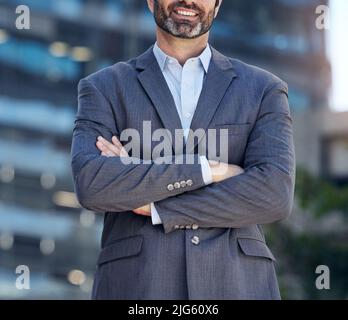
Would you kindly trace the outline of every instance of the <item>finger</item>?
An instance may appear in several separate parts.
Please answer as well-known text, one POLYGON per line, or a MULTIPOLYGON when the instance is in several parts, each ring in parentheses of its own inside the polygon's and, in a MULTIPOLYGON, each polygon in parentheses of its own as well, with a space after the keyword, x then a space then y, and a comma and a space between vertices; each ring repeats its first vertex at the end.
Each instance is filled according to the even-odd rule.
POLYGON ((112 139, 113 144, 117 147, 119 148, 120 152, 120 157, 129 157, 128 152, 126 150, 117 138, 118 137, 113 136, 112 139))
POLYGON ((112 139, 113 144, 118 147, 121 148, 123 147, 119 140, 118 140, 116 136, 113 136, 112 139))
POLYGON ((114 157, 118 155, 116 155, 110 150, 100 141, 99 140, 96 144, 99 150, 103 153, 104 153, 104 155, 112 157, 113 155, 114 157))
POLYGON ((119 148, 108 141, 102 137, 98 137, 98 141, 100 142, 110 151, 116 156, 120 156, 121 151, 120 148, 119 148))
POLYGON ((99 140, 98 142, 97 140, 96 145, 99 150, 99 151, 103 152, 106 148, 103 143, 102 144, 99 140))
POLYGON ((104 148, 105 148, 104 145, 105 144, 103 144, 98 141, 97 140, 96 145, 99 150, 99 151, 103 152, 104 148))
POLYGON ((125 148, 122 148, 120 153, 120 157, 129 157, 128 153, 125 148))
POLYGON ((120 148, 117 146, 113 144, 107 140, 103 138, 101 138, 100 141, 109 149, 115 152, 119 152, 118 153, 120 152, 120 148))
POLYGON ((151 213, 141 210, 137 210, 139 209, 133 211, 133 212, 138 215, 145 216, 151 216, 151 213))
POLYGON ((124 147, 121 143, 117 138, 116 136, 113 136, 112 139, 113 144, 120 149, 120 156, 123 157, 129 157, 129 155, 125 148, 124 147))
POLYGON ((118 137, 114 136, 112 138, 113 145, 117 147, 118 148, 120 157, 129 157, 128 153, 121 143, 117 138, 118 137))

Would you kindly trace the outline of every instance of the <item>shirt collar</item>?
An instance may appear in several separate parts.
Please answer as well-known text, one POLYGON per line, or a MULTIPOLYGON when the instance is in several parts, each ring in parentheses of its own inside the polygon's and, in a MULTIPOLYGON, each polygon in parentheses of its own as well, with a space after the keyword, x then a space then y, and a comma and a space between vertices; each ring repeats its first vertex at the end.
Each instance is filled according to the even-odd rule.
MULTIPOLYGON (((162 51, 156 41, 153 48, 153 52, 159 65, 161 70, 163 71, 165 67, 168 60, 171 59, 176 60, 176 59, 169 56, 162 51)), ((197 57, 199 58, 204 69, 207 74, 208 70, 212 55, 212 52, 209 44, 208 44, 202 53, 197 57)))

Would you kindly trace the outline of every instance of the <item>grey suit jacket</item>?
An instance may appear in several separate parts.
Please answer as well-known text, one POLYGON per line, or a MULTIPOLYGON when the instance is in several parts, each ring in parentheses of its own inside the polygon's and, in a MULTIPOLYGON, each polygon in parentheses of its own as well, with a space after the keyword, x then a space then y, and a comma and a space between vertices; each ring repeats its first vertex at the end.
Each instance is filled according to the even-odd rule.
MULTIPOLYGON (((294 154, 291 116, 289 111, 287 85, 280 79, 261 69, 227 57, 212 48, 212 58, 191 127, 194 131, 200 128, 228 129, 229 163, 239 165, 245 169, 245 173, 217 184, 204 185, 200 164, 153 164, 145 151, 141 153, 142 163, 126 165, 118 158, 108 158, 101 156, 95 144, 97 137, 101 135, 110 140, 113 135, 119 136, 124 129, 135 128, 141 133, 143 121, 151 121, 152 132, 160 128, 166 128, 173 134, 181 125, 172 96, 151 49, 140 56, 127 62, 121 62, 82 79, 79 84, 79 102, 72 142, 72 168, 76 194, 82 206, 88 209, 105 213, 102 248, 97 265, 92 297, 96 299, 280 299, 274 264, 275 258, 267 246, 260 224, 268 224, 288 217, 292 207, 294 188, 294 154), (136 215, 131 210, 154 202, 164 225, 153 226, 150 218, 136 215), (171 190, 167 185, 192 179, 193 184, 171 190)), ((197 160, 198 140, 192 150, 185 150, 185 154, 194 154, 197 160)), ((141 147, 152 150, 159 142, 152 142, 141 147)), ((180 155, 173 153, 173 159, 180 155)))

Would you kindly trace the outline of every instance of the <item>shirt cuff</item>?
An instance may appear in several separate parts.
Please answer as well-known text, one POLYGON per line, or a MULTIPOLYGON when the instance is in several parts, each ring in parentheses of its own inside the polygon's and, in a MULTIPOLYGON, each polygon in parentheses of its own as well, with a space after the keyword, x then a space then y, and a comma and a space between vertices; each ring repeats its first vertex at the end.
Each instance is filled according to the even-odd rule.
POLYGON ((206 186, 207 185, 212 184, 213 180, 211 169, 208 161, 206 157, 204 156, 200 156, 200 160, 202 173, 203 180, 206 186))
POLYGON ((156 208, 155 207, 154 203, 152 203, 150 204, 151 210, 151 214, 152 224, 154 225, 158 225, 162 224, 162 221, 160 217, 156 208))

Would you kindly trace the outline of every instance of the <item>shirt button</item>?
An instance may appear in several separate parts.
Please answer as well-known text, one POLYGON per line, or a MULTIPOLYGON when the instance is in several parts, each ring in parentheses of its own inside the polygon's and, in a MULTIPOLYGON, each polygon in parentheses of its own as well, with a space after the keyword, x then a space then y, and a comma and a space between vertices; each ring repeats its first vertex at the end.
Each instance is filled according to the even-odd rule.
POLYGON ((173 184, 169 184, 167 187, 168 191, 173 191, 174 189, 174 185, 173 184))
POLYGON ((174 185, 175 190, 176 189, 180 189, 181 187, 180 183, 179 182, 175 182, 174 185))
POLYGON ((193 181, 190 179, 186 181, 186 185, 190 187, 193 186, 193 181))
POLYGON ((199 245, 200 241, 200 238, 197 236, 193 236, 191 239, 192 244, 197 245, 199 245))
POLYGON ((193 224, 192 227, 193 230, 196 230, 200 227, 196 224, 193 224))
POLYGON ((192 116, 192 114, 190 113, 186 113, 185 116, 187 118, 191 118, 192 116))

